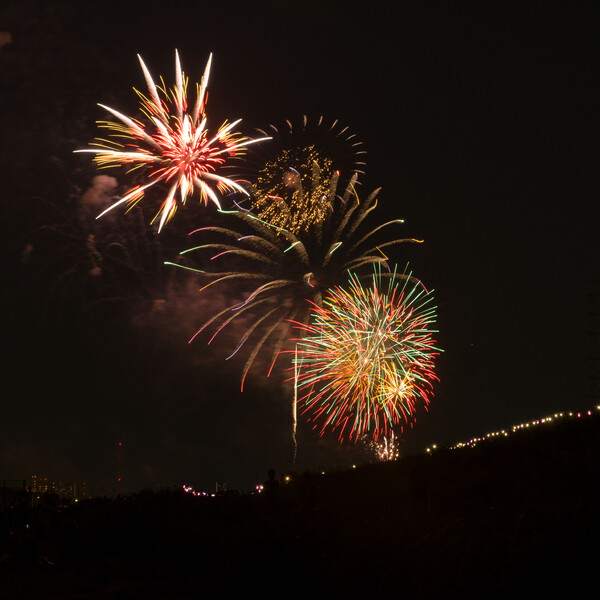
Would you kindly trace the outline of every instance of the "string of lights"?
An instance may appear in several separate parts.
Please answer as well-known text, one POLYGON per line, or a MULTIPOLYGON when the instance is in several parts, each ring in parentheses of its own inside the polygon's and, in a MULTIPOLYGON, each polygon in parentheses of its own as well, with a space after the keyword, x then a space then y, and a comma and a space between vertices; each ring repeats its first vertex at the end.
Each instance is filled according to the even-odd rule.
MULTIPOLYGON (((520 431, 529 429, 544 424, 554 423, 562 419, 576 419, 593 416, 594 411, 600 412, 600 404, 593 409, 577 412, 572 411, 556 413, 533 421, 521 423, 502 430, 491 432, 481 436, 472 438, 466 442, 459 442, 447 448, 451 450, 467 447, 474 448, 477 444, 487 440, 498 438, 507 437, 520 431)), ((426 453, 430 454, 434 451, 439 449, 437 444, 433 444, 425 449, 426 453)))

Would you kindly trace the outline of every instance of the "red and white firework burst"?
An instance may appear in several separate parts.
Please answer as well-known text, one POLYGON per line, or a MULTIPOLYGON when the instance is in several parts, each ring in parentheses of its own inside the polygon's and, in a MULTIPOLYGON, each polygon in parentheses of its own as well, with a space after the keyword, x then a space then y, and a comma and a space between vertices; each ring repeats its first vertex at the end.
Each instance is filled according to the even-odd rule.
POLYGON ((196 100, 191 110, 187 98, 188 80, 181 68, 179 56, 176 50, 175 72, 176 80, 173 89, 167 89, 163 83, 156 85, 142 58, 138 55, 148 89, 147 95, 135 90, 141 100, 141 110, 147 119, 145 123, 126 116, 107 106, 99 104, 119 121, 100 121, 99 126, 109 130, 109 140, 98 139, 94 143, 96 147, 78 151, 95 153, 94 161, 101 167, 130 166, 130 170, 144 168, 148 183, 134 186, 121 198, 98 216, 98 218, 121 204, 131 207, 141 200, 148 189, 162 182, 168 185, 168 192, 152 222, 159 218, 159 231, 174 215, 179 205, 183 205, 197 187, 201 201, 207 204, 209 200, 221 207, 217 193, 236 192, 247 194, 243 187, 231 179, 219 175, 216 171, 229 159, 243 154, 246 146, 270 138, 250 139, 233 130, 242 119, 229 123, 225 121, 214 135, 209 133, 206 114, 207 89, 212 59, 210 54, 200 85, 196 85, 196 100))

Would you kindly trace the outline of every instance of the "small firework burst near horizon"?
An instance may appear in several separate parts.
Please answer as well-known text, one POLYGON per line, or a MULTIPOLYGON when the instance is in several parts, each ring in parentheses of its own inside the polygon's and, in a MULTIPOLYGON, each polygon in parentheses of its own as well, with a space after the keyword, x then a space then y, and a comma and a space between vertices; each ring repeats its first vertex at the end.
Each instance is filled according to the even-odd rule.
POLYGON ((296 341, 298 349, 294 361, 298 368, 297 385, 302 412, 319 427, 322 436, 328 430, 339 431, 339 441, 346 439, 357 441, 363 435, 371 435, 374 441, 389 434, 396 425, 413 420, 419 403, 427 410, 435 379, 434 362, 439 352, 433 337, 436 317, 432 294, 408 273, 384 273, 378 264, 369 285, 364 285, 358 275, 351 273, 348 287, 329 289, 321 307, 314 305, 311 320, 307 325, 296 324, 301 336, 296 341))
POLYGON ((100 168, 126 166, 129 172, 142 169, 146 183, 135 185, 120 199, 100 214, 98 218, 124 203, 129 209, 143 199, 147 190, 160 183, 166 185, 168 191, 152 223, 159 219, 158 231, 174 216, 177 210, 198 188, 201 202, 207 204, 211 201, 220 208, 219 196, 229 192, 247 195, 246 190, 234 180, 218 174, 217 170, 230 159, 243 154, 247 146, 270 138, 249 139, 234 130, 241 120, 230 123, 226 120, 214 135, 209 133, 206 113, 207 91, 212 59, 210 54, 200 85, 196 85, 196 100, 193 106, 189 106, 187 97, 188 79, 182 70, 178 54, 175 50, 175 86, 169 90, 161 79, 159 86, 155 82, 140 55, 138 57, 148 89, 147 95, 133 88, 140 99, 140 107, 145 122, 128 117, 105 105, 98 104, 119 121, 98 121, 99 127, 109 130, 109 139, 97 138, 93 144, 97 147, 75 151, 95 154, 94 160, 100 168))
POLYGON ((377 441, 369 440, 368 443, 370 449, 376 457, 378 461, 383 462, 395 460, 399 457, 399 448, 393 429, 389 436, 385 436, 377 441))

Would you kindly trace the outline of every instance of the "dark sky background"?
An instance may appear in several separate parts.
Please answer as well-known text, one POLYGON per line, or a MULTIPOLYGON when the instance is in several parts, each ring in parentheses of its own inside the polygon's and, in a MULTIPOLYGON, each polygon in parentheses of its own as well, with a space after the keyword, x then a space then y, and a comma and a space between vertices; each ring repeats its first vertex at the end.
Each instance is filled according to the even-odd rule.
MULTIPOLYGON (((560 410, 581 409, 597 404, 598 310, 591 299, 599 290, 598 202, 600 165, 598 11, 593 3, 525 3, 517 8, 501 3, 398 2, 393 9, 371 3, 368 9, 335 8, 324 4, 174 2, 5 2, 0 5, 0 31, 10 32, 13 42, 0 48, 0 94, 4 349, 2 399, 0 403, 0 478, 27 479, 35 473, 63 480, 86 479, 97 494, 111 490, 117 470, 116 443, 123 442, 125 489, 188 484, 208 490, 218 479, 244 491, 265 478, 267 469, 289 470, 292 452, 289 389, 276 377, 252 376, 243 395, 239 391, 241 361, 224 361, 228 337, 217 347, 186 343, 210 310, 227 302, 226 292, 199 297, 195 280, 173 275, 162 263, 187 246, 184 235, 203 214, 199 207, 157 241, 131 220, 108 217, 96 232, 97 251, 104 257, 102 276, 90 276, 94 259, 77 209, 96 172, 89 155, 73 155, 96 135, 95 120, 105 118, 97 102, 134 115, 138 103, 131 87, 144 85, 136 54, 140 53, 153 74, 173 83, 175 47, 192 82, 200 80, 209 52, 213 52, 208 127, 239 118, 250 128, 302 117, 340 119, 362 140, 368 153, 364 192, 381 186, 378 219, 405 218, 402 235, 426 240, 417 247, 400 246, 392 255, 436 291, 440 334, 439 382, 428 413, 420 410, 415 428, 402 437, 403 455, 434 443, 451 443, 560 410)), ((343 466, 373 458, 366 446, 340 446, 335 436, 320 438, 300 419, 297 469, 343 466)))

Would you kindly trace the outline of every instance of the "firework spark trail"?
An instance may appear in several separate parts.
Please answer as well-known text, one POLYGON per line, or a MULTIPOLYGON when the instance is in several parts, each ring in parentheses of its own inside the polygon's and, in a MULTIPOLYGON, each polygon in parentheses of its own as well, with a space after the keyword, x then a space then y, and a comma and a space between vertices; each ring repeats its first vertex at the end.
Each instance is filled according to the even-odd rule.
POLYGON ((320 425, 322 435, 327 429, 338 430, 340 442, 346 436, 355 441, 370 431, 375 441, 382 435, 388 435, 392 427, 413 417, 420 400, 427 409, 433 381, 437 379, 433 369, 435 357, 439 354, 433 338, 435 315, 432 296, 409 275, 394 272, 388 275, 376 267, 370 286, 364 287, 356 274, 351 274, 348 288, 329 289, 321 307, 314 305, 310 324, 296 324, 302 337, 296 340, 298 354, 294 361, 299 370, 298 385, 303 412, 320 425))
MULTIPOLYGON (((293 458, 292 462, 295 464, 297 456, 297 449, 298 447, 296 435, 297 431, 297 393, 298 373, 297 362, 295 362, 294 367, 294 396, 292 406, 292 412, 293 426, 292 431, 293 449, 293 458)), ((295 357, 297 360, 297 348, 295 351, 295 357)))
POLYGON ((200 86, 196 86, 197 95, 194 107, 189 111, 187 96, 188 79, 182 71, 177 50, 175 56, 175 86, 169 90, 162 84, 157 86, 143 60, 138 56, 148 90, 148 95, 135 90, 140 99, 141 109, 148 124, 126 116, 107 106, 98 104, 119 121, 100 121, 98 126, 108 129, 110 140, 97 139, 94 148, 75 151, 95 153, 94 161, 101 167, 129 166, 131 170, 144 168, 148 184, 132 186, 123 197, 100 214, 98 218, 124 203, 130 208, 141 200, 148 189, 159 183, 167 183, 169 191, 153 221, 159 219, 159 231, 174 216, 179 204, 183 206, 197 185, 201 201, 207 204, 210 200, 220 208, 219 198, 214 188, 220 193, 235 192, 247 195, 246 191, 238 182, 215 173, 230 158, 242 155, 247 146, 271 138, 249 139, 234 131, 241 119, 232 123, 224 122, 213 136, 208 133, 206 112, 207 90, 212 60, 210 54, 200 86))

